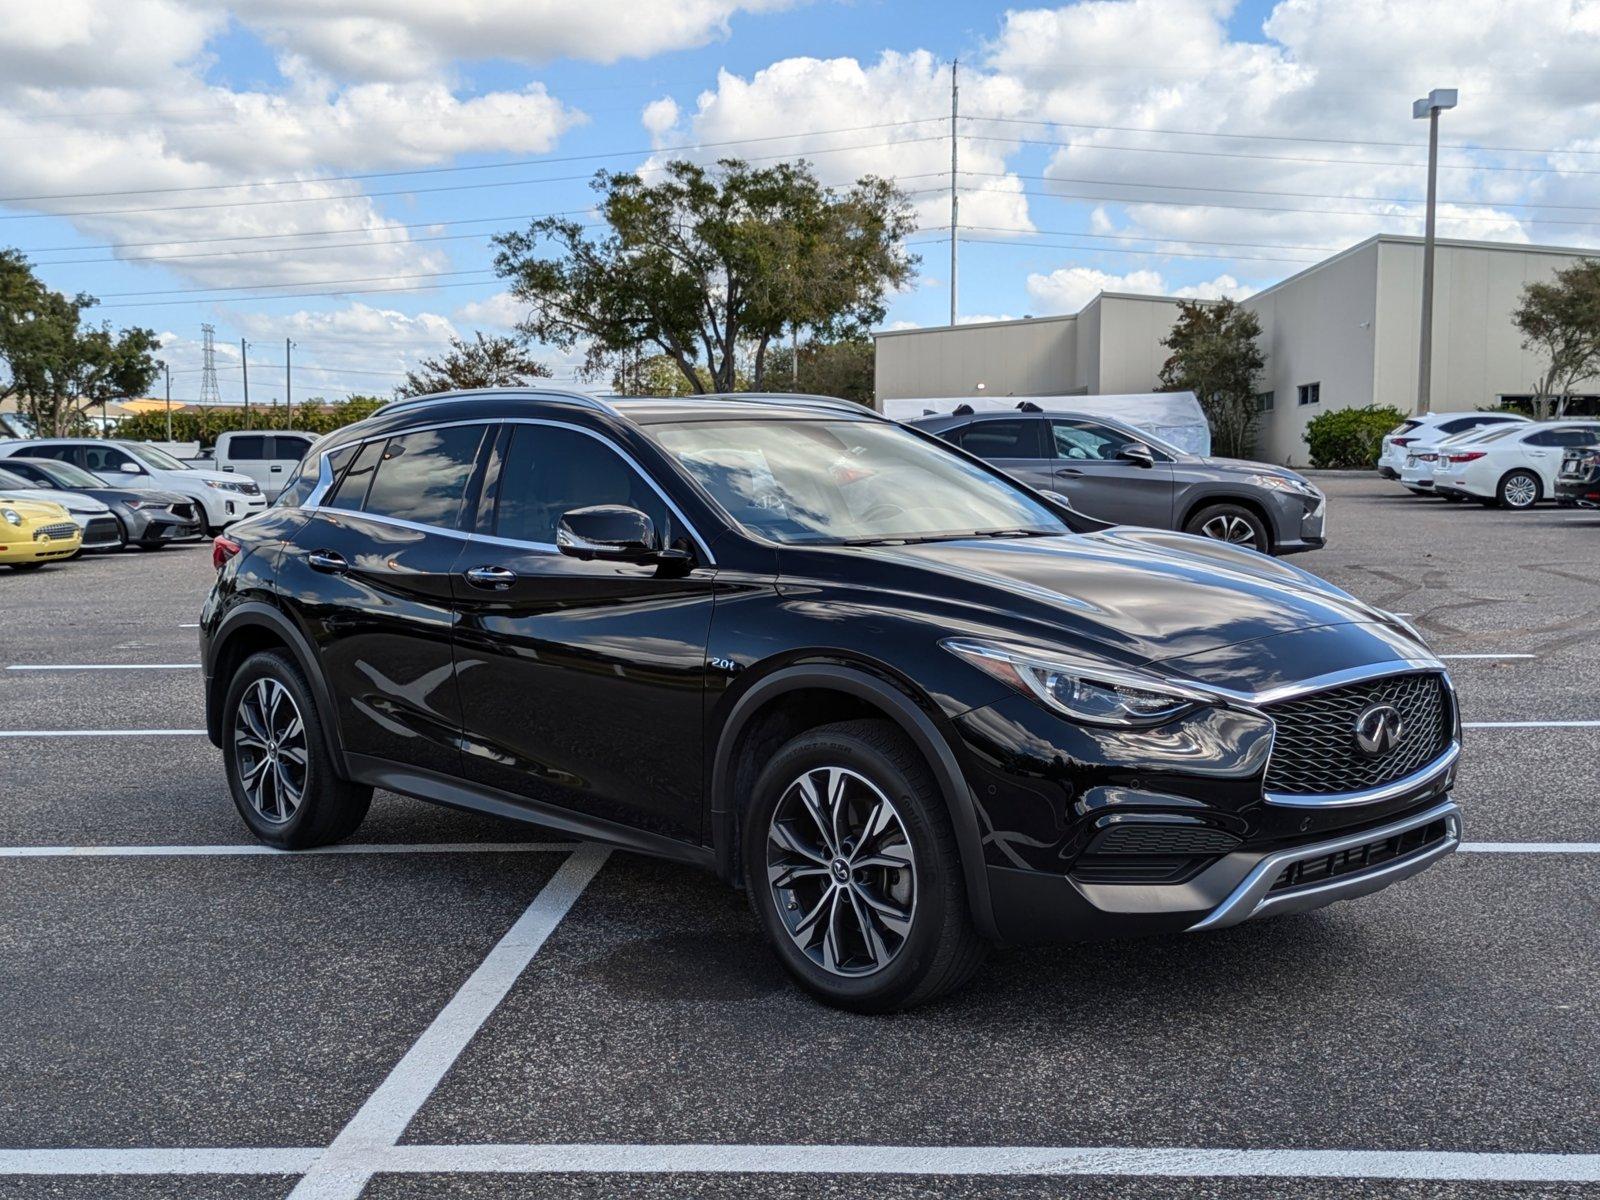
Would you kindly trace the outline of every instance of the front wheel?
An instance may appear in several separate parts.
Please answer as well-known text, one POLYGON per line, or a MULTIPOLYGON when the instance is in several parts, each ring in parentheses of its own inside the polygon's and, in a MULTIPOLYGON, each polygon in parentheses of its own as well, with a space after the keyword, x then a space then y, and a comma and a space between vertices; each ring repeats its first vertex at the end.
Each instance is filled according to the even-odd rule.
POLYGON ((238 811, 258 839, 283 849, 302 849, 328 844, 349 836, 362 823, 370 804, 372 789, 341 778, 335 772, 309 686, 293 661, 281 651, 264 651, 251 656, 239 668, 229 688, 224 709, 223 744, 226 775, 238 811))
POLYGON ((9 564, 11 570, 15 572, 23 573, 35 571, 42 569, 46 564, 42 562, 33 562, 29 563, 23 563, 9 564))
POLYGON ((1531 508, 1539 501, 1542 488, 1538 476, 1528 470, 1514 470, 1506 475, 1499 484, 1496 498, 1500 507, 1513 510, 1525 510, 1531 508))
POLYGON ((1218 503, 1205 506, 1192 515, 1184 527, 1183 531, 1270 554, 1271 542, 1265 525, 1253 511, 1237 503, 1218 503))
POLYGON ((922 759, 896 727, 882 720, 839 722, 805 732, 781 747, 758 778, 744 824, 742 844, 746 886, 757 918, 784 967, 803 988, 827 1004, 860 1012, 881 1013, 926 1003, 963 985, 981 964, 987 948, 972 925, 959 851, 942 795, 922 759))

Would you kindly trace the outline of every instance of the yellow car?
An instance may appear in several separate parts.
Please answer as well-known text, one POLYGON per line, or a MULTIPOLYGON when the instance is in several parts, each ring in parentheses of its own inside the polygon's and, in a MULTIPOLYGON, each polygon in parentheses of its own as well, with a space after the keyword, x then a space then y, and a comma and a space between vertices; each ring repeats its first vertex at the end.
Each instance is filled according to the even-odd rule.
POLYGON ((38 569, 51 560, 70 558, 80 550, 82 533, 66 508, 56 503, 34 500, 12 499, 0 494, 0 563, 19 571, 38 569))

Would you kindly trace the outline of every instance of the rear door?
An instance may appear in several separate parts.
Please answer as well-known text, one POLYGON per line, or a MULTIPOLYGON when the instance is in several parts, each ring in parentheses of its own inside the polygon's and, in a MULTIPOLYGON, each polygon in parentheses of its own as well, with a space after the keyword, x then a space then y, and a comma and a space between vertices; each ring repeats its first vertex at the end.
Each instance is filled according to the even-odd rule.
POLYGON ((459 621, 456 654, 463 708, 463 767, 467 777, 534 802, 688 841, 700 840, 703 790, 702 714, 706 648, 713 605, 715 566, 664 493, 618 445, 594 431, 552 422, 509 422, 488 476, 495 499, 454 572, 459 621), (624 504, 647 513, 664 544, 693 550, 695 563, 687 571, 642 564, 577 560, 556 549, 556 528, 563 512, 596 504, 624 504))
POLYGON ((263 433, 228 433, 220 438, 215 466, 223 472, 239 474, 256 482, 271 499, 279 488, 269 486, 271 459, 271 436, 263 433))
POLYGON ((1168 455, 1148 445, 1155 464, 1148 467, 1118 456, 1121 449, 1136 440, 1111 427, 1081 418, 1059 418, 1050 420, 1055 490, 1066 496, 1079 511, 1101 520, 1166 529, 1173 528, 1173 468, 1168 455))
POLYGON ((942 435, 966 451, 996 466, 1035 488, 1048 491, 1054 489, 1051 461, 1044 442, 1044 421, 1038 417, 1009 417, 981 419, 942 435))
POLYGON ((297 467, 311 447, 312 439, 303 435, 287 433, 279 433, 271 435, 264 479, 258 476, 257 480, 270 501, 275 499, 293 476, 297 467))
POLYGON ((343 474, 285 548, 279 564, 280 595, 315 644, 334 695, 346 752, 450 775, 459 773, 460 706, 452 650, 454 615, 451 575, 463 553, 475 510, 476 480, 495 426, 478 423, 442 426, 369 441, 342 459, 343 474))

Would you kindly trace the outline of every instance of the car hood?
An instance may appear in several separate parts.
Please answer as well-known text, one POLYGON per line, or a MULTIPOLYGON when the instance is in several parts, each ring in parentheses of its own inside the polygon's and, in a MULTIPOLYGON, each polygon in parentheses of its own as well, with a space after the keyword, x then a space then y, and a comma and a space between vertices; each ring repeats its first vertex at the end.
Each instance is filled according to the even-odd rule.
POLYGON ((58 520, 69 514, 63 506, 56 502, 32 498, 27 491, 5 491, 0 493, 0 506, 13 509, 26 520, 58 520))
POLYGON ((886 583, 925 596, 939 596, 958 606, 951 633, 995 637, 997 627, 1015 629, 1014 638, 1057 646, 1092 641, 1125 662, 1144 663, 1202 655, 1228 646, 1322 628, 1359 625, 1377 627, 1384 657, 1426 656, 1426 647, 1396 618, 1283 561, 1208 539, 1164 531, 1120 526, 1092 534, 1046 538, 954 540, 865 549, 887 570, 886 583), (894 578, 897 567, 922 578, 894 578))
POLYGON ((91 495, 107 504, 134 501, 142 503, 165 504, 186 504, 193 503, 191 498, 180 493, 158 488, 142 488, 125 487, 121 488, 96 488, 91 495))
POLYGON ((1294 480, 1308 486, 1316 486, 1300 474, 1287 468, 1260 462, 1227 458, 1207 457, 1198 460, 1198 465, 1208 469, 1232 475, 1249 476, 1272 476, 1294 480))

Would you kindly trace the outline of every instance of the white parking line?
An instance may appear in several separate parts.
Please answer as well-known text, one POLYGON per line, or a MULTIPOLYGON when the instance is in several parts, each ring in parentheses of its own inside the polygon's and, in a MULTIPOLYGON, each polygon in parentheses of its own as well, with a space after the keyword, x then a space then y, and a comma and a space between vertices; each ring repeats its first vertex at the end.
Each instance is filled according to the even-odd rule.
POLYGON ((206 729, 101 729, 97 730, 8 730, 0 731, 0 738, 53 738, 150 736, 205 736, 206 729))
POLYGON ((346 1126, 290 1193, 291 1200, 356 1200, 375 1171, 370 1150, 395 1147, 416 1114, 607 859, 609 850, 588 844, 573 853, 346 1126))
POLYGON ((1442 660, 1494 660, 1533 659, 1537 657, 1534 653, 1463 653, 1459 654, 1441 654, 1436 656, 1442 660))
POLYGON ((1600 720, 1557 720, 1481 721, 1463 722, 1463 729, 1560 728, 1591 728, 1600 727, 1600 720))
POLYGON ((180 623, 177 628, 191 629, 200 628, 200 623, 180 623))
POLYGON ((150 670, 180 670, 199 669, 199 663, 159 663, 157 664, 16 664, 5 667, 9 671, 28 671, 37 672, 60 671, 79 671, 150 670))
POLYGON ((372 1174, 466 1174, 481 1173, 886 1175, 905 1176, 1105 1176, 1159 1178, 1360 1178, 1482 1182, 1592 1183, 1600 1180, 1600 1154, 1473 1152, 1430 1150, 1273 1149, 1100 1147, 659 1144, 368 1145, 347 1150, 339 1178, 318 1171, 332 1153, 309 1148, 0 1149, 0 1175, 304 1175, 291 1196, 356 1196, 372 1174))
POLYGON ((361 843, 337 844, 301 850, 283 850, 262 844, 89 846, 20 846, 0 847, 0 858, 117 857, 212 857, 267 856, 293 857, 360 854, 518 853, 570 853, 582 844, 575 842, 452 842, 448 843, 361 843))
POLYGON ((1563 842, 1473 842, 1458 844, 1458 850, 1469 853, 1524 854, 1600 854, 1600 843, 1563 842))

